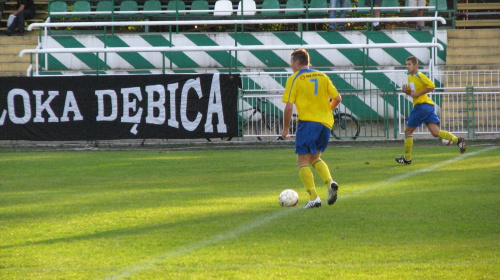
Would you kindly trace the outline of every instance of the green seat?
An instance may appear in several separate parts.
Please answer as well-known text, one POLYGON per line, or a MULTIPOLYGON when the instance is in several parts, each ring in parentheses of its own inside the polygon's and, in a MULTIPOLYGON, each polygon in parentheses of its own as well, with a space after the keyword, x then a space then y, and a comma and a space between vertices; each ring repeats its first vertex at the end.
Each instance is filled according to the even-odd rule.
MULTIPOLYGON (((199 11, 200 10, 209 10, 209 5, 208 1, 204 0, 196 0, 192 2, 191 6, 191 10, 199 11)), ((198 13, 191 13, 192 16, 208 16, 211 14, 208 12, 202 12, 198 13)))
MULTIPOLYGON (((143 7, 143 11, 152 11, 150 12, 156 11, 160 11, 162 10, 161 6, 161 2, 157 0, 149 0, 145 2, 143 7)), ((155 13, 145 13, 144 16, 160 16, 165 14, 155 13)))
POLYGON ((265 9, 280 9, 280 5, 279 0, 264 0, 264 2, 262 4, 262 9, 261 14, 265 16, 275 16, 279 15, 280 12, 278 11, 265 11, 265 9))
MULTIPOLYGON (((174 11, 186 10, 185 4, 183 1, 179 0, 172 0, 168 2, 167 6, 167 10, 174 11)), ((173 14, 168 14, 171 15, 173 14)))
MULTIPOLYGON (((304 4, 302 0, 287 0, 285 8, 287 9, 304 8, 304 4)), ((288 16, 299 16, 303 15, 304 12, 302 11, 291 11, 285 10, 285 15, 288 16)))
MULTIPOLYGON (((120 5, 120 12, 134 12, 138 11, 138 6, 136 1, 132 0, 124 0, 120 5)), ((120 13, 118 16, 128 18, 141 16, 138 14, 120 13)))
MULTIPOLYGON (((382 2, 382 6, 380 7, 399 7, 399 3, 398 0, 383 0, 382 2)), ((386 9, 388 10, 383 9, 382 8, 381 13, 397 13, 400 11, 398 10, 392 10, 386 9)))
POLYGON ((429 5, 427 6, 434 6, 437 8, 429 11, 433 11, 443 12, 448 10, 447 1, 445 0, 429 0, 429 5))
POLYGON ((96 12, 108 12, 110 13, 103 14, 96 14, 95 17, 100 18, 109 18, 113 15, 110 14, 114 11, 114 6, 112 1, 99 1, 97 4, 96 8, 96 12))
POLYGON ((54 15, 51 13, 58 12, 62 12, 66 13, 67 11, 67 6, 66 2, 63 2, 59 1, 57 2, 52 2, 49 7, 49 16, 52 18, 59 18, 68 17, 68 15, 54 15))
POLYGON ((87 1, 79 0, 81 1, 76 1, 73 6, 73 12, 85 12, 89 14, 74 14, 73 17, 76 18, 88 18, 90 15, 91 7, 89 2, 87 1))
MULTIPOLYGON (((327 8, 328 6, 327 1, 325 0, 311 0, 309 6, 309 8, 327 8)), ((309 16, 323 16, 327 15, 327 11, 316 11, 312 10, 314 11, 309 11, 309 16)), ((340 4, 340 1, 339 2, 340 4)))

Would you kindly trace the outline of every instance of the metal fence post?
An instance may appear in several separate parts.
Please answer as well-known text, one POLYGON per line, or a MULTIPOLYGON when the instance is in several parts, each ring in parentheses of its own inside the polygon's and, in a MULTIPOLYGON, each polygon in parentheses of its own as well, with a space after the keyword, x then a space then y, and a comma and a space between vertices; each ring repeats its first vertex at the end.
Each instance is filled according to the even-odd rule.
POLYGON ((470 138, 471 128, 470 126, 472 121, 472 136, 474 139, 475 135, 475 128, 474 99, 474 94, 473 96, 474 91, 474 87, 471 87, 467 86, 466 89, 466 106, 467 126, 467 137, 470 138), (470 118, 470 112, 472 108, 472 120, 470 118), (470 109, 469 104, 473 105, 471 107, 470 109))
MULTIPOLYGON (((393 109, 393 121, 394 139, 397 139, 398 130, 397 119, 397 113, 399 109, 399 106, 394 106, 393 109)), ((398 95, 396 89, 394 89, 393 94, 394 101, 393 104, 399 104, 398 99, 398 95)))

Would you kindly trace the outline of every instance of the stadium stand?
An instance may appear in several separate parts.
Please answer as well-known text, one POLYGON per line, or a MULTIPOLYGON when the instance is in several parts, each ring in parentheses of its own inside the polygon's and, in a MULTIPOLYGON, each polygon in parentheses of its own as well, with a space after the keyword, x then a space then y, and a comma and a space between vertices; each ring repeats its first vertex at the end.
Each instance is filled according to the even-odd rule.
POLYGON ((465 3, 457 3, 457 17, 459 17, 456 22, 456 27, 471 28, 500 27, 500 2, 485 3, 481 1, 482 2, 472 3, 467 2, 465 3))

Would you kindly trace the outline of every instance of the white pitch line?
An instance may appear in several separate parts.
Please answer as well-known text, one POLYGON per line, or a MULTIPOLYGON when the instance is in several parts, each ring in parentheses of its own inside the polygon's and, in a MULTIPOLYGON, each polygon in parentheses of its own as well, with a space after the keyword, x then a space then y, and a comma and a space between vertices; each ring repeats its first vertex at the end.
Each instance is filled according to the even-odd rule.
MULTIPOLYGON (((262 218, 250 223, 246 224, 224 234, 220 234, 208 239, 199 241, 200 242, 181 247, 173 251, 158 255, 136 265, 125 269, 119 273, 105 278, 111 280, 127 278, 135 274, 155 268, 156 264, 163 262, 171 258, 182 256, 203 248, 231 239, 235 238, 252 230, 260 226, 262 226, 284 215, 292 213, 300 209, 300 207, 292 209, 292 211, 278 211, 269 216, 262 218)), ((460 160, 477 155, 477 154, 490 151, 499 148, 496 146, 491 147, 458 156, 449 160, 444 161, 429 167, 418 170, 393 177, 387 179, 382 182, 377 183, 358 191, 341 196, 339 200, 350 198, 401 180, 440 168, 460 160)))

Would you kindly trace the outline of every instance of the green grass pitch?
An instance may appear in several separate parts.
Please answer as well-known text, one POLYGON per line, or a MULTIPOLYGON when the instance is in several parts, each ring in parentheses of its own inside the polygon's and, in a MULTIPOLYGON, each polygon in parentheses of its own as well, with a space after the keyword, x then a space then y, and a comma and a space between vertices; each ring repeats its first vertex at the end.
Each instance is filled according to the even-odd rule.
POLYGON ((302 210, 307 196, 301 184, 292 147, 271 149, 177 151, 160 150, 132 151, 90 151, 0 152, 0 279, 454 279, 500 279, 500 146, 470 146, 464 156, 454 147, 435 146, 423 147, 415 145, 412 166, 396 164, 394 157, 401 156, 404 147, 342 147, 332 144, 323 156, 340 188, 338 202, 331 207, 326 204, 326 188, 314 171, 317 187, 324 203, 322 208, 302 210), (292 208, 279 207, 278 194, 287 187, 297 190, 300 197, 299 206, 292 208))

